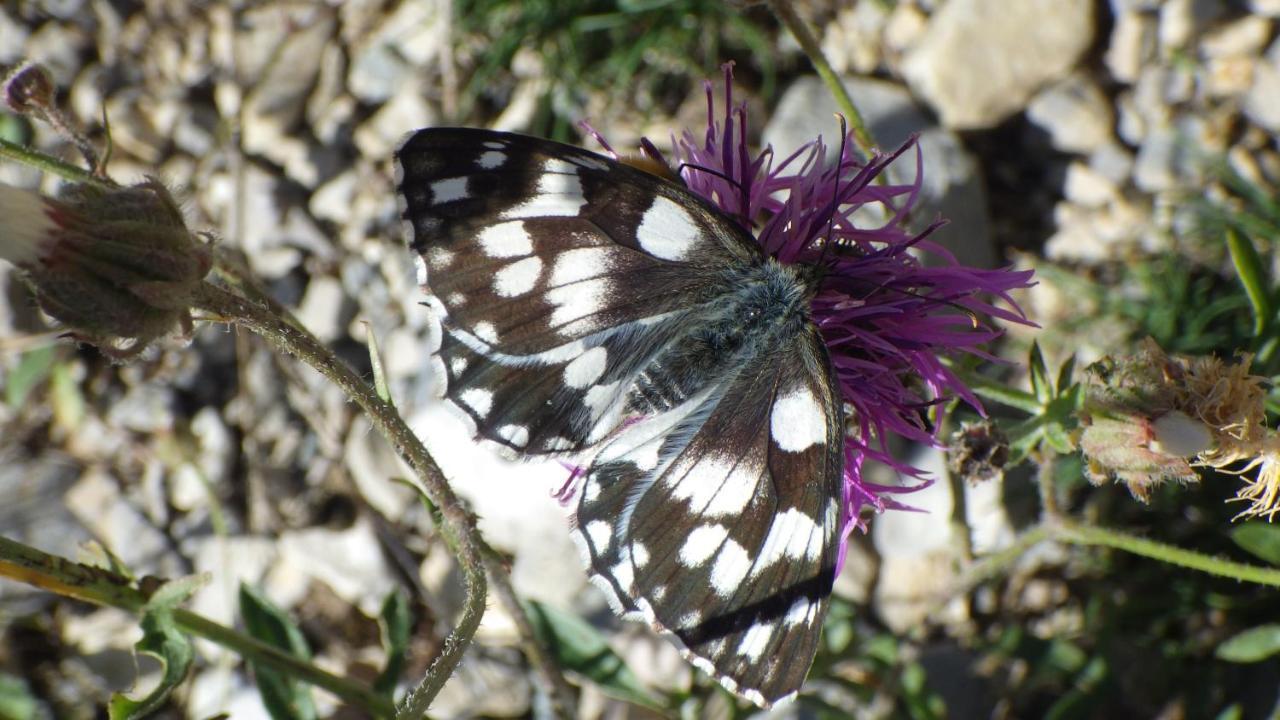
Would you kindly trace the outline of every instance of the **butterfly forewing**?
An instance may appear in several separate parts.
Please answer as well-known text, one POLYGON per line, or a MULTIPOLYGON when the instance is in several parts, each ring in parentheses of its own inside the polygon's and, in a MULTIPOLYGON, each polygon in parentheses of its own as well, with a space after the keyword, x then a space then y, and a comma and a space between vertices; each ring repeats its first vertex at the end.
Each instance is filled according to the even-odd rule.
POLYGON ((814 332, 778 354, 777 363, 759 374, 743 370, 736 378, 664 414, 622 432, 605 447, 589 471, 578 511, 578 539, 587 551, 592 567, 623 611, 637 612, 656 625, 675 633, 696 663, 734 690, 766 705, 785 697, 799 688, 816 651, 819 626, 833 582, 839 536, 839 504, 842 461, 841 422, 823 352, 814 332))
POLYGON ((402 214, 421 259, 429 301, 445 329, 442 351, 449 398, 471 416, 481 436, 522 452, 572 451, 599 440, 609 420, 618 421, 619 397, 650 352, 668 340, 663 324, 714 293, 718 265, 760 256, 750 238, 687 190, 601 156, 558 143, 512 134, 446 127, 420 131, 407 138, 396 155, 402 214), (500 364, 504 370, 477 367, 477 357, 500 364))
POLYGON ((808 291, 799 273, 765 257, 750 234, 685 188, 592 153, 550 141, 481 130, 444 128, 418 131, 397 152, 402 215, 421 263, 428 302, 443 331, 435 363, 449 399, 473 421, 477 436, 501 444, 519 456, 580 451, 587 469, 575 531, 595 576, 621 611, 635 614, 679 638, 691 660, 735 691, 765 706, 797 691, 812 660, 834 573, 839 537, 843 421, 825 350, 807 314, 808 291))

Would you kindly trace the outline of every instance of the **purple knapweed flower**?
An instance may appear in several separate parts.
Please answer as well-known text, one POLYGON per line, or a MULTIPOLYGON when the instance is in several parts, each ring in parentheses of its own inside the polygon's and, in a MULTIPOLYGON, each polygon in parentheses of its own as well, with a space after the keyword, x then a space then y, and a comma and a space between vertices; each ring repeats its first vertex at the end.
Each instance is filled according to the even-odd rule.
MULTIPOLYGON (((941 356, 967 353, 989 358, 980 348, 1002 332, 979 323, 979 315, 1030 324, 1008 292, 1029 286, 1032 271, 987 270, 961 266, 947 250, 925 239, 941 220, 915 235, 902 227, 920 192, 922 156, 914 137, 894 152, 861 160, 849 139, 842 143, 834 164, 828 163, 826 146, 819 137, 776 164, 771 147, 753 157, 747 146, 747 112, 745 104, 733 105, 731 63, 725 70, 725 115, 717 122, 712 86, 707 82, 707 128, 700 140, 691 130, 672 140, 675 163, 685 184, 747 229, 769 255, 784 263, 822 264, 825 268, 810 313, 827 345, 848 419, 845 447, 844 496, 845 541, 854 526, 866 530, 862 509, 910 509, 890 496, 919 489, 930 481, 907 487, 883 486, 862 480, 863 460, 873 458, 911 477, 923 478, 923 471, 892 458, 885 445, 890 434, 938 447, 937 424, 929 425, 924 411, 955 395, 982 413, 980 400, 941 360, 941 356), (875 184, 890 163, 913 148, 916 156, 915 182, 909 185, 875 184), (861 227, 851 219, 860 206, 882 204, 890 217, 879 227, 861 227), (928 254, 939 263, 927 267, 919 257, 928 254)), ((651 142, 641 142, 646 155, 667 163, 651 142)), ((614 153, 598 134, 588 129, 607 151, 614 153)), ((847 541, 839 553, 842 565, 847 541)))

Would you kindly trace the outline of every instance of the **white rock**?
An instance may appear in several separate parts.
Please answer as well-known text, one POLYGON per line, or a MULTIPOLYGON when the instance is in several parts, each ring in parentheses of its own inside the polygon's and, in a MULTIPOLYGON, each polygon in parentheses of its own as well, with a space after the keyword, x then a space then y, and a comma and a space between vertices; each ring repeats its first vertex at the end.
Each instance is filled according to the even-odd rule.
POLYGON ((1132 146, 1140 145, 1147 132, 1147 123, 1139 109, 1135 91, 1124 91, 1116 99, 1115 108, 1118 113, 1116 129, 1118 136, 1126 143, 1132 146))
POLYGON ((1252 84, 1244 99, 1242 109, 1248 119, 1273 133, 1280 132, 1280 40, 1276 40, 1268 51, 1268 62, 1261 63, 1256 67, 1252 84))
POLYGON ((394 479, 408 476, 409 472, 380 433, 373 430, 367 418, 361 415, 353 419, 351 430, 347 432, 342 459, 348 469, 353 483, 364 499, 384 517, 395 523, 419 501, 415 493, 394 479))
POLYGON ((928 16, 918 7, 912 3, 896 3, 884 29, 883 40, 885 49, 895 54, 900 54, 916 44, 923 35, 928 25, 928 16))
POLYGON ((16 64, 22 57, 23 50, 30 33, 28 27, 10 16, 7 6, 0 6, 0 63, 8 65, 16 64))
POLYGON ((302 325, 310 330, 321 342, 331 343, 345 336, 346 327, 354 310, 350 300, 338 279, 327 275, 313 275, 307 284, 306 290, 296 314, 302 325))
POLYGON ((875 70, 881 62, 883 30, 889 18, 885 7, 877 3, 858 3, 852 7, 838 10, 833 21, 826 25, 822 39, 822 49, 835 71, 840 74, 850 73, 867 74, 875 70))
POLYGON ((1133 11, 1121 12, 1116 18, 1104 60, 1112 77, 1123 83, 1132 83, 1137 79, 1143 65, 1156 55, 1157 22, 1155 18, 1147 14, 1133 11))
POLYGON ((101 472, 90 470, 66 494, 67 507, 90 532, 93 536, 135 573, 177 576, 183 574, 183 569, 171 552, 169 542, 134 505, 121 495, 117 483, 101 472))
POLYGON ((1078 161, 1073 161, 1068 166, 1064 186, 1064 194, 1067 200, 1082 206, 1092 208, 1102 206, 1112 199, 1117 192, 1117 188, 1109 179, 1086 164, 1078 161))
MULTIPOLYGON (((948 248, 965 264, 991 268, 998 260, 992 245, 985 196, 975 161, 954 134, 933 124, 900 86, 882 80, 846 77, 844 81, 876 141, 886 150, 896 149, 911 133, 918 133, 924 164, 924 180, 915 218, 917 230, 941 214, 950 223, 940 229, 930 238, 948 248)), ((784 92, 762 134, 763 143, 773 146, 778 157, 785 157, 803 144, 821 135, 829 146, 839 141, 839 129, 833 115, 838 111, 824 85, 814 76, 798 79, 784 92)), ((915 176, 915 154, 909 152, 890 166, 889 176, 896 183, 911 182, 915 176)))
POLYGON ((1038 93, 1031 101, 1027 110, 1028 118, 1048 132, 1054 148, 1066 152, 1088 154, 1111 139, 1114 120, 1110 103, 1101 90, 1087 75, 1076 73, 1038 93))
POLYGON ((1092 170, 1107 179, 1113 186, 1120 187, 1127 182, 1131 174, 1134 160, 1131 152, 1121 144, 1113 142, 1101 147, 1090 156, 1089 163, 1092 170))
POLYGON ((1251 12, 1255 14, 1275 18, 1280 18, 1280 0, 1248 0, 1248 6, 1251 12))
POLYGON ((964 129, 990 127, 1023 108, 1032 94, 1048 80, 1061 76, 1074 65, 1091 43, 1094 28, 1093 3, 1086 0, 1025 0, 1013 3, 996 0, 950 0, 933 15, 923 39, 906 55, 902 70, 914 93, 929 102, 938 112, 945 126, 964 129))
POLYGON ((1269 19, 1254 15, 1250 15, 1222 25, 1207 32, 1200 42, 1200 51, 1203 56, 1209 58, 1244 55, 1255 55, 1261 52, 1271 35, 1272 23, 1269 19))
POLYGON ((1216 19, 1225 11, 1225 4, 1219 0, 1166 0, 1160 8, 1158 37, 1161 52, 1166 57, 1175 52, 1186 47, 1216 19))
POLYGON ((1152 193, 1177 187, 1178 177, 1176 166, 1179 152, 1177 132, 1171 126, 1165 125, 1151 129, 1139 149, 1134 168, 1134 183, 1141 190, 1152 193))
POLYGON ((354 143, 366 157, 375 158, 390 157, 407 132, 416 128, 430 126, 437 123, 437 114, 427 101, 421 88, 410 84, 403 86, 370 118, 360 125, 354 133, 354 143))
POLYGON ((264 587, 271 597, 286 597, 306 590, 306 584, 297 582, 300 577, 325 583, 334 593, 347 602, 357 606, 369 617, 376 617, 387 594, 397 586, 392 570, 385 561, 376 532, 368 520, 362 517, 346 529, 311 528, 283 533, 278 540, 280 560, 270 568, 264 587))
POLYGON ((1211 98, 1231 98, 1245 95, 1252 86, 1259 63, 1254 56, 1227 56, 1208 60, 1203 75, 1204 92, 1211 98))
POLYGON ((570 538, 567 510, 560 507, 552 495, 567 479, 569 471, 557 461, 513 462, 499 457, 490 445, 481 445, 471 439, 469 430, 456 412, 443 400, 419 409, 410 415, 410 423, 460 495, 470 502, 479 520, 480 530, 492 546, 515 554, 510 577, 518 595, 568 607, 587 584, 580 553, 570 538))

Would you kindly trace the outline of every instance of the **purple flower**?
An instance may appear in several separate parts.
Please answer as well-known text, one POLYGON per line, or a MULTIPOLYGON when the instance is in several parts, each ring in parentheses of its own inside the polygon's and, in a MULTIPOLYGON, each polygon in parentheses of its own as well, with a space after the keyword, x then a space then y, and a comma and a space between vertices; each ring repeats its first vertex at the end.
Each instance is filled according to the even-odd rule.
MULTIPOLYGON (((1030 286, 1031 271, 985 270, 961 266, 949 252, 925 238, 943 222, 937 221, 916 235, 901 227, 917 198, 922 178, 922 156, 914 138, 892 153, 860 160, 851 140, 842 143, 834 164, 828 162, 825 144, 818 138, 776 164, 771 147, 753 157, 746 145, 747 113, 745 104, 733 105, 731 63, 725 70, 725 113, 717 122, 711 83, 707 83, 707 127, 701 141, 689 130, 671 142, 683 182, 750 231, 767 253, 784 263, 824 264, 826 268, 810 311, 826 342, 848 418, 845 451, 844 501, 846 536, 855 526, 865 530, 862 509, 910 509, 890 496, 924 488, 931 480, 909 487, 880 486, 861 479, 863 460, 871 457, 911 477, 922 478, 924 472, 892 458, 885 445, 890 434, 937 446, 936 426, 927 424, 924 411, 955 395, 982 413, 980 401, 939 358, 964 352, 990 358, 979 348, 1002 333, 979 322, 980 315, 1028 324, 1009 291, 1030 286), (890 163, 912 149, 916 157, 915 182, 909 185, 874 184, 890 163), (890 218, 878 227, 861 227, 852 220, 855 210, 870 203, 884 206, 890 218), (919 256, 929 254, 938 260, 935 266, 925 266, 919 256)), ((642 142, 645 153, 666 162, 650 142, 642 142)))

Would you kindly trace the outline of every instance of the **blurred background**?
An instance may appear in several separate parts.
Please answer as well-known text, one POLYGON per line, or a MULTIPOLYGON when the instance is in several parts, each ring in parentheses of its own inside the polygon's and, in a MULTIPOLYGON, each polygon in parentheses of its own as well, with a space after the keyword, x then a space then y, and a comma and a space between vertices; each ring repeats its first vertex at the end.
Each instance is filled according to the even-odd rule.
MULTIPOLYGON (((215 232, 221 258, 245 266, 269 294, 362 374, 370 374, 365 328, 377 335, 394 397, 509 560, 517 593, 573 620, 626 663, 610 680, 570 666, 583 718, 713 717, 834 718, 1270 718, 1280 713, 1278 642, 1248 663, 1219 650, 1230 637, 1280 621, 1277 592, 1110 551, 1045 543, 1018 550, 986 578, 966 574, 970 559, 1007 551, 1040 513, 1033 465, 1026 461, 978 484, 951 483, 941 452, 903 447, 900 454, 941 480, 908 500, 926 513, 886 512, 856 541, 826 622, 823 646, 800 701, 765 714, 733 700, 645 627, 619 621, 585 577, 553 493, 565 479, 564 467, 509 463, 475 448, 434 397, 425 374, 427 318, 398 222, 390 154, 407 131, 431 125, 470 125, 530 133, 600 149, 577 125, 585 119, 623 153, 646 136, 665 149, 672 134, 706 127, 704 80, 723 98, 721 64, 735 62, 735 97, 749 104, 755 145, 773 144, 780 157, 820 134, 836 142, 835 102, 767 5, 713 0, 359 0, 343 2, 9 1, 0 6, 0 64, 39 61, 57 81, 61 105, 101 144, 110 120, 110 175, 126 184, 156 175, 178 194, 192 229, 215 232)), ((1033 338, 1054 370, 1073 353, 1080 367, 1151 337, 1170 352, 1229 357, 1259 347, 1250 306, 1227 254, 1225 228, 1247 234, 1271 273, 1280 231, 1280 3, 1275 0, 850 0, 794 3, 886 151, 917 132, 924 154, 922 224, 941 214, 951 221, 937 237, 969 265, 1035 268, 1039 285, 1017 298, 1040 329, 1012 328, 995 351, 1012 362, 989 373, 1017 388, 1033 338)), ((0 267, 0 535, 75 560, 113 555, 137 576, 210 575, 187 607, 219 622, 239 624, 242 581, 288 613, 320 666, 370 681, 385 662, 378 617, 388 595, 402 597, 413 618, 402 681, 417 682, 461 608, 460 573, 416 497, 392 480, 407 471, 337 388, 246 332, 200 322, 190 344, 163 342, 130 364, 116 365, 92 348, 60 340, 6 264, 0 267)), ((97 718, 112 691, 140 692, 158 681, 159 665, 131 650, 141 635, 136 618, 0 580, 0 718, 97 718)), ((1121 485, 1089 485, 1078 456, 1062 454, 1047 473, 1067 514, 1210 554, 1258 562, 1233 539, 1238 478, 1206 472, 1198 483, 1157 487, 1143 505, 1121 485)), ((493 601, 476 642, 432 710, 440 717, 542 717, 546 711, 508 615, 493 601)), ((164 717, 272 718, 239 658, 200 641, 195 671, 160 711, 164 717)), ((47 126, 0 110, 0 137, 76 161, 75 150, 47 126)), ((58 183, 16 163, 0 162, 0 182, 52 191, 58 183)), ((306 689, 312 713, 274 717, 361 717, 328 695, 306 689)), ((1011 425, 1026 417, 991 404, 994 417, 1011 425)), ((1264 353, 1253 372, 1272 377, 1276 361, 1264 353)), ((911 179, 913 157, 893 176, 911 179)))

